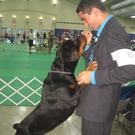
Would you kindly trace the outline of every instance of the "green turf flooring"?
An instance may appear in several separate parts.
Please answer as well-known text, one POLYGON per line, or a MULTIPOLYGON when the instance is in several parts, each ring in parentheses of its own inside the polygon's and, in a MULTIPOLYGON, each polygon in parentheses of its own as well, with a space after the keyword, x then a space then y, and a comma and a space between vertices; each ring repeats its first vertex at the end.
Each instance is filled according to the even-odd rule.
MULTIPOLYGON (((28 52, 14 51, 0 51, 0 77, 3 78, 12 78, 16 77, 23 78, 31 78, 36 77, 43 81, 51 67, 51 65, 55 57, 55 52, 52 53, 54 54, 48 54, 47 51, 45 55, 44 56, 43 52, 39 52, 38 55, 34 52, 32 54, 26 53, 28 52)), ((83 58, 82 57, 79 61, 78 65, 75 72, 75 74, 76 76, 79 72, 80 71, 84 70, 84 66, 85 66, 83 58)))
MULTIPOLYGON (((38 56, 34 51, 31 55, 26 51, 0 51, 0 105, 13 105, 20 106, 18 105, 25 106, 33 106, 37 105, 40 101, 42 89, 42 83, 46 77, 48 72, 50 69, 53 61, 55 57, 56 52, 54 50, 53 54, 49 54, 46 52, 45 56, 41 50, 38 54, 38 56), (37 79, 32 79, 35 77, 37 79)), ((85 65, 82 56, 79 61, 78 65, 76 68, 75 75, 77 76, 79 72, 85 69, 85 65)))

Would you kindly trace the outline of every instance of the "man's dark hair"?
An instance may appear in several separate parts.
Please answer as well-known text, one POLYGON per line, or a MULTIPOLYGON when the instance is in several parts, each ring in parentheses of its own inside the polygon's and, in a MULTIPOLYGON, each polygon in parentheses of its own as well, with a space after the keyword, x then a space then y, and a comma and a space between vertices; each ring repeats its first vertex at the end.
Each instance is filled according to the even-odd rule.
POLYGON ((94 7, 99 9, 100 11, 105 12, 106 12, 106 10, 102 2, 100 1, 102 0, 81 0, 80 3, 79 3, 77 8, 76 11, 78 14, 81 10, 83 13, 87 13, 90 14, 92 10, 93 7, 94 9, 94 7))

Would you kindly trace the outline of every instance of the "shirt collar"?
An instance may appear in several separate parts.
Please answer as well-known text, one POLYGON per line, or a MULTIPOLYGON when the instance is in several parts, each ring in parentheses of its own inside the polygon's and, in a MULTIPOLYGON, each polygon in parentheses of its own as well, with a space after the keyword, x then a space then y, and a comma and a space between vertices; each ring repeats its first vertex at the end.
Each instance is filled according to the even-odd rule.
POLYGON ((101 33, 105 25, 113 16, 112 14, 108 16, 98 29, 97 31, 97 35, 98 37, 101 33))

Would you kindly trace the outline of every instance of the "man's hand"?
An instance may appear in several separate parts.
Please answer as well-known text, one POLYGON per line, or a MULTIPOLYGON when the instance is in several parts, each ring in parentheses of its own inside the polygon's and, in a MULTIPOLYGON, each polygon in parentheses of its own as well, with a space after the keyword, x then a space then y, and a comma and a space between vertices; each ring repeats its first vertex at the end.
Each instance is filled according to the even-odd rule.
POLYGON ((77 80, 79 85, 85 84, 89 84, 90 82, 90 75, 91 71, 82 71, 84 72, 80 72, 78 75, 77 80))
POLYGON ((91 31, 87 30, 84 31, 80 34, 83 34, 87 39, 87 45, 91 42, 92 38, 93 35, 92 35, 91 31))
POLYGON ((92 61, 94 62, 91 62, 88 66, 85 71, 79 73, 77 79, 79 85, 85 84, 89 84, 91 82, 90 78, 90 74, 92 70, 97 70, 98 66, 98 65, 97 61, 92 61))

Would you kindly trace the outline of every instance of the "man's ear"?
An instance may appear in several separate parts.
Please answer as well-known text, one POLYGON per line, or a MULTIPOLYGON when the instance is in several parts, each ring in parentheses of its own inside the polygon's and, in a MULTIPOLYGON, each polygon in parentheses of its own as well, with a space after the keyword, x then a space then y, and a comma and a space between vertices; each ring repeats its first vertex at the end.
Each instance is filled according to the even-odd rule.
POLYGON ((98 16, 99 12, 99 9, 98 9, 94 7, 93 6, 91 13, 92 11, 94 15, 97 16, 98 16))

